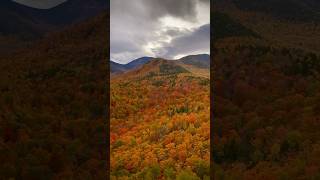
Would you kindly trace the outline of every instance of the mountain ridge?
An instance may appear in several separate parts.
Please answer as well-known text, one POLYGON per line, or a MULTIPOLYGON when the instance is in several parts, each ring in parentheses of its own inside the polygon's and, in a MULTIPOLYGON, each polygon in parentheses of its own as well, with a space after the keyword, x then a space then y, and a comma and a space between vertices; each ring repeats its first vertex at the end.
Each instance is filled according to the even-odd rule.
MULTIPOLYGON (((141 66, 151 62, 151 61, 163 59, 164 60, 163 58, 143 57, 141 57, 129 62, 130 63, 125 64, 121 64, 110 60, 110 70, 111 74, 117 74, 122 73, 141 67, 141 66)), ((172 61, 178 63, 178 62, 183 64, 195 66, 198 68, 209 68, 210 66, 210 55, 206 54, 197 54, 195 55, 190 55, 183 57, 179 59, 173 60, 165 60, 168 61, 172 61)))

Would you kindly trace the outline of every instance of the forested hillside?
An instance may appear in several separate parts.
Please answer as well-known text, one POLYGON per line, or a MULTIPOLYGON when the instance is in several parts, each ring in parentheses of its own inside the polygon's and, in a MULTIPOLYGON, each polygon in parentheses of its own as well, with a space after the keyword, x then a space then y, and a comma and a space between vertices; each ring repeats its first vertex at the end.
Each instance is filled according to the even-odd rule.
MULTIPOLYGON (((214 161, 213 174, 215 179, 296 179, 319 179, 320 165, 318 161, 320 154, 320 138, 318 129, 320 128, 319 111, 320 83, 319 78, 320 66, 320 56, 316 49, 318 24, 298 21, 293 22, 290 20, 278 19, 274 16, 250 7, 240 9, 236 6, 223 4, 225 6, 217 6, 213 13, 213 20, 218 12, 218 17, 224 18, 215 22, 226 22, 225 19, 230 19, 237 24, 237 28, 244 27, 259 36, 253 36, 252 33, 240 34, 238 32, 212 36, 214 43, 213 49, 214 57, 214 92, 214 113, 213 130, 214 136, 212 157, 214 161)), ((227 21, 226 25, 218 27, 226 29, 236 27, 228 25, 231 21, 227 21)))
POLYGON ((63 31, 49 34, 44 38, 31 44, 27 48, 19 49, 14 53, 0 57, 0 115, 0 152, 0 179, 106 179, 106 115, 106 97, 107 69, 108 39, 108 14, 104 13, 92 19, 72 26, 63 31))
POLYGON ((111 161, 111 179, 203 179, 209 179, 210 171, 210 119, 209 115, 210 107, 209 79, 196 76, 175 62, 171 61, 155 59, 139 68, 120 75, 111 79, 111 88, 110 92, 111 104, 110 125, 111 161))

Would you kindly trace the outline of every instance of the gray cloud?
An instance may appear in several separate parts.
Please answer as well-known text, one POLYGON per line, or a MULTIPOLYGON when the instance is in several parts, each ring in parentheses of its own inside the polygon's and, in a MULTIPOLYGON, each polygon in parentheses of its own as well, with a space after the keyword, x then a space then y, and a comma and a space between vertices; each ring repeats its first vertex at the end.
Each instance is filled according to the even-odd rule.
MULTIPOLYGON (((174 57, 178 53, 196 52, 193 49, 191 52, 192 46, 185 46, 178 47, 176 51, 173 44, 179 44, 180 39, 187 39, 188 36, 195 36, 194 31, 202 25, 209 23, 209 19, 210 11, 209 7, 205 2, 210 0, 136 0, 132 1, 124 0, 110 0, 110 25, 111 29, 110 34, 111 55, 110 59, 120 63, 126 63, 131 60, 144 56, 153 56, 174 57), (183 51, 183 47, 189 48, 183 51), (169 18, 169 20, 165 20, 163 18, 169 18), (164 25, 164 21, 168 23, 164 25)), ((199 49, 196 44, 192 47, 195 49, 199 49)), ((210 34, 208 34, 206 39, 209 39, 210 34)), ((194 39, 188 38, 191 40, 196 41, 194 39)), ((199 46, 202 44, 198 42, 199 46)))
POLYGON ((127 53, 139 51, 141 50, 138 45, 133 42, 125 41, 115 41, 111 47, 110 50, 114 53, 121 53, 125 52, 127 53))
POLYGON ((178 37, 174 39, 169 43, 165 45, 160 49, 162 50, 158 50, 154 51, 157 53, 163 53, 158 55, 163 57, 171 59, 175 57, 177 55, 186 55, 192 53, 203 52, 208 53, 210 50, 210 24, 206 24, 194 30, 194 31, 178 37))
POLYGON ((67 1, 68 0, 12 0, 12 1, 31 7, 41 9, 49 9, 58 5, 67 1))
POLYGON ((200 2, 210 4, 210 0, 200 0, 200 2))
POLYGON ((169 28, 164 31, 163 33, 168 36, 173 37, 181 36, 191 31, 187 30, 189 29, 185 29, 174 27, 173 28, 169 28))
POLYGON ((150 13, 151 16, 157 18, 165 15, 169 15, 180 18, 192 20, 195 20, 196 10, 196 5, 197 1, 195 0, 144 0, 145 4, 149 7, 150 13))

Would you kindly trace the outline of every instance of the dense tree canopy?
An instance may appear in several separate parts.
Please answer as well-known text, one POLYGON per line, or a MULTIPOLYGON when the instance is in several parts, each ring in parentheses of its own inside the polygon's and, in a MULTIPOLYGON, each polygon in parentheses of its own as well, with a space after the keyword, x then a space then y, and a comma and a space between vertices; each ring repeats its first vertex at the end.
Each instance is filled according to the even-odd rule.
POLYGON ((0 57, 0 146, 0 179, 106 179, 106 123, 105 109, 107 90, 106 92, 107 63, 106 56, 108 51, 107 39, 108 31, 104 24, 107 20, 106 13, 82 23, 73 25, 61 32, 55 32, 40 40, 30 43, 29 47, 18 50, 14 53, 0 57))
POLYGON ((197 77, 179 67, 166 64, 160 64, 158 72, 152 72, 142 75, 137 78, 124 77, 111 81, 111 140, 111 178, 150 179, 208 179, 210 174, 209 166, 210 150, 210 122, 209 113, 210 109, 209 100, 209 83, 205 83, 208 79, 197 77))
POLYGON ((310 24, 302 28, 301 24, 290 24, 289 22, 272 20, 252 13, 226 9, 225 12, 236 21, 252 29, 262 37, 256 38, 250 35, 229 34, 226 38, 214 39, 214 55, 214 90, 213 94, 214 98, 213 145, 213 152, 212 157, 214 161, 213 175, 216 180, 232 179, 318 179, 320 175, 319 153, 320 137, 319 131, 320 125, 318 109, 319 105, 320 89, 319 73, 320 69, 320 56, 313 48, 309 48, 311 44, 317 42, 309 42, 309 38, 304 34, 315 35, 316 31, 310 24), (288 39, 295 37, 299 37, 297 42, 288 39), (280 36, 281 33, 286 35, 280 36))

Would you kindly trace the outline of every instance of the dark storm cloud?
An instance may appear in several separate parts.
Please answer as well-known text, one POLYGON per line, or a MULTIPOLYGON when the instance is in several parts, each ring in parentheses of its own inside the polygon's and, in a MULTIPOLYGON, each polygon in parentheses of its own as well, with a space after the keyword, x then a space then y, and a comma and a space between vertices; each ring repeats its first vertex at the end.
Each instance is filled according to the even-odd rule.
POLYGON ((62 3, 68 1, 66 0, 12 0, 12 1, 31 7, 41 9, 49 9, 58 5, 62 3))
POLYGON ((180 18, 194 20, 196 13, 196 5, 197 1, 195 0, 144 0, 145 4, 149 7, 150 13, 151 16, 156 18, 161 17, 165 15, 169 15, 180 18))
POLYGON ((180 36, 174 39, 168 44, 162 48, 162 52, 162 56, 169 58, 172 58, 177 55, 182 54, 186 54, 194 52, 194 53, 202 51, 203 52, 209 52, 210 46, 210 24, 206 24, 191 32, 182 36, 180 36))

